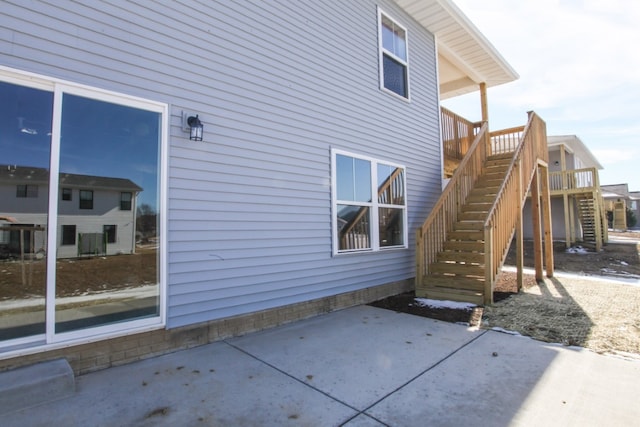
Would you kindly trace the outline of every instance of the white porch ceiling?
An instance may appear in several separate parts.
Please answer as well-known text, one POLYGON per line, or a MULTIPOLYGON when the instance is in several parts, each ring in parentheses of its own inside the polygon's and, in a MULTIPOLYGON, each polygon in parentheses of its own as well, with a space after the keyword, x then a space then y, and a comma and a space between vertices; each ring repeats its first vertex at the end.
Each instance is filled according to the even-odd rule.
POLYGON ((436 36, 439 65, 440 98, 445 99, 475 91, 479 89, 478 85, 484 82, 489 87, 495 86, 517 80, 519 76, 500 54, 474 25, 451 0, 394 0, 400 6, 424 27, 436 36))

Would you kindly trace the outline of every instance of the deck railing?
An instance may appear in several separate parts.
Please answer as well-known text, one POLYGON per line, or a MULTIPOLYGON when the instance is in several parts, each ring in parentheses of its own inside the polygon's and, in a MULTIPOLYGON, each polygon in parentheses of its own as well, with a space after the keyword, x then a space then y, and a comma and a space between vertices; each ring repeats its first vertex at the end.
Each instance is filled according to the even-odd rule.
POLYGON ((451 159, 462 160, 470 148, 476 134, 483 123, 474 123, 460 116, 445 108, 441 107, 441 126, 442 132, 443 154, 451 159))
POLYGON ((525 128, 524 126, 520 126, 512 128, 496 131, 490 133, 491 139, 491 150, 493 155, 508 153, 514 152, 518 146, 521 140, 523 132, 525 128))
POLYGON ((417 231, 417 271, 416 276, 418 283, 424 283, 424 277, 429 274, 429 267, 436 259, 438 253, 442 250, 448 235, 453 229, 453 225, 457 221, 459 209, 465 202, 476 182, 482 173, 486 159, 490 153, 489 137, 486 122, 480 128, 469 148, 468 152, 456 170, 424 224, 417 231))
POLYGON ((550 190, 552 194, 598 191, 599 190, 598 179, 598 174, 596 168, 584 168, 580 169, 549 172, 549 180, 550 190))
MULTIPOLYGON (((489 211, 485 225, 485 303, 491 303, 495 280, 509 247, 515 231, 517 220, 524 204, 529 187, 537 167, 538 159, 548 162, 548 158, 545 122, 534 113, 530 111, 528 123, 522 132, 518 127, 512 131, 521 136, 520 142, 516 148, 512 161, 507 171, 506 177, 499 190, 493 206, 489 211)), ((511 137, 506 139, 511 141, 511 137)))

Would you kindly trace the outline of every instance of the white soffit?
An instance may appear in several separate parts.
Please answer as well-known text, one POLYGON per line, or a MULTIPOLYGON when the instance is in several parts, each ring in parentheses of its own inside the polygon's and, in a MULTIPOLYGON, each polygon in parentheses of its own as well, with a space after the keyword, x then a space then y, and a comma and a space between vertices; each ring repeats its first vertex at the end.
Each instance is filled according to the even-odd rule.
POLYGON ((495 86, 517 80, 519 76, 484 36, 451 0, 394 0, 400 6, 424 27, 436 36, 439 66, 440 98, 444 99, 475 91, 479 89, 478 85, 483 82, 489 87, 495 86))

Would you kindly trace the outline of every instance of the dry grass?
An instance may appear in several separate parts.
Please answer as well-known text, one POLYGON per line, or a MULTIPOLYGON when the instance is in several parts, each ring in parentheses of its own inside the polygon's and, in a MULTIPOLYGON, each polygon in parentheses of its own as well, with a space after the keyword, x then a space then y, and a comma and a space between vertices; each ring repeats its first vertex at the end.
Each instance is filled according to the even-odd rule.
POLYGON ((486 328, 499 327, 517 332, 543 341, 582 346, 600 353, 633 354, 640 357, 640 286, 616 283, 605 279, 554 277, 532 286, 517 294, 484 309, 482 324, 486 328))

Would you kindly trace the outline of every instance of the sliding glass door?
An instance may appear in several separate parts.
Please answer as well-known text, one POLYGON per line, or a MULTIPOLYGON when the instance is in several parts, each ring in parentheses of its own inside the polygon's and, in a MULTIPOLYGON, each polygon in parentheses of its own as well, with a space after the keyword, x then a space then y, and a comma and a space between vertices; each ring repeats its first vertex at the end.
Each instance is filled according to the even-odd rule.
POLYGON ((111 93, 54 82, 36 85, 3 79, 0 73, 0 164, 0 313, 0 350, 30 343, 46 343, 111 333, 138 326, 161 323, 161 195, 161 181, 163 134, 167 106, 111 93))

